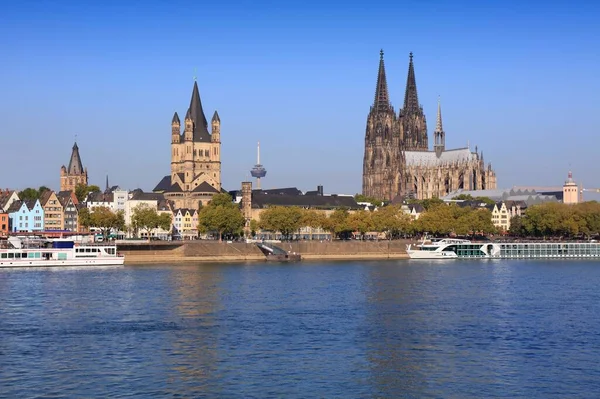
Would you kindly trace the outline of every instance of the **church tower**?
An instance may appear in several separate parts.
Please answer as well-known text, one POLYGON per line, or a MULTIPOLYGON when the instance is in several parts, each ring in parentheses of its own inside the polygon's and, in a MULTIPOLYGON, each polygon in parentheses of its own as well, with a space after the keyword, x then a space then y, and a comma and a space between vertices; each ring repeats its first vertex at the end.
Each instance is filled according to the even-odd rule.
POLYGON ((426 119, 423 110, 418 101, 417 88, 413 60, 413 53, 409 53, 409 66, 403 107, 400 111, 399 119, 400 121, 400 133, 403 140, 405 151, 428 151, 428 143, 426 119))
POLYGON ((438 103, 436 123, 436 128, 434 132, 434 150, 438 158, 440 157, 443 151, 445 151, 445 133, 443 129, 442 123, 441 108, 440 100, 438 97, 438 103))
POLYGON ((374 102, 370 109, 367 119, 365 139, 365 149, 363 161, 363 176, 362 193, 367 196, 382 200, 392 200, 400 191, 401 178, 399 173, 402 169, 403 157, 400 136, 395 112, 390 102, 385 69, 383 49, 381 50, 374 102))
POLYGON ((177 208, 188 208, 197 209, 200 202, 206 204, 214 194, 221 191, 221 157, 220 119, 216 110, 211 122, 211 133, 203 108, 197 82, 194 81, 191 99, 182 126, 177 112, 174 113, 171 123, 171 173, 160 181, 153 191, 163 193, 167 199, 174 201, 177 208))
POLYGON ((60 175, 60 182, 61 180, 60 189, 62 191, 74 191, 78 184, 88 185, 88 179, 87 168, 83 167, 77 143, 75 142, 72 148, 72 152, 68 167, 61 166, 60 175))

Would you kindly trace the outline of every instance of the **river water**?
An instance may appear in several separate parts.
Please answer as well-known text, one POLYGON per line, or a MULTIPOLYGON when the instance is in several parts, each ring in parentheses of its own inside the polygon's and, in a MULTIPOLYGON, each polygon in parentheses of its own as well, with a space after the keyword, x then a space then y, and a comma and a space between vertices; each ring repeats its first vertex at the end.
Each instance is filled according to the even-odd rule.
POLYGON ((162 265, 90 270, 0 270, 0 397, 5 398, 209 397, 304 398, 592 398, 600 396, 600 262, 570 261, 452 261, 445 263, 381 261, 292 264, 162 265))

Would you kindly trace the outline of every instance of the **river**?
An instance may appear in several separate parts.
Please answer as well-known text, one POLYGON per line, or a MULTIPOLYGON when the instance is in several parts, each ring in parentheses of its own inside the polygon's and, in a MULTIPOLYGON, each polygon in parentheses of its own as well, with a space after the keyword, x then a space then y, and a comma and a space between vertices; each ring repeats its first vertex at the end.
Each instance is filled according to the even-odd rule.
POLYGON ((53 270, 0 270, 0 397, 5 398, 209 397, 304 398, 593 398, 600 390, 600 261, 454 261, 438 263, 407 261, 378 261, 374 262, 306 262, 297 264, 165 265, 131 266, 122 268, 53 270))

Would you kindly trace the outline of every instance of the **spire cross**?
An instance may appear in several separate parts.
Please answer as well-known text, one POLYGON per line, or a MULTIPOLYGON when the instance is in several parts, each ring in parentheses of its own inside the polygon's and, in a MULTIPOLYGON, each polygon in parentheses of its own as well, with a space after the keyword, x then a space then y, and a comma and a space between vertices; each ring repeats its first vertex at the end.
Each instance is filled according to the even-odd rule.
POLYGON ((75 134, 75 143, 77 140, 77 134, 75 134))
POLYGON ((197 80, 197 68, 194 68, 194 74, 193 78, 196 83, 197 80))
POLYGON ((411 63, 413 59, 413 53, 411 52, 409 53, 410 61, 411 63))
POLYGON ((384 52, 382 48, 380 51, 380 59, 383 60, 384 52))

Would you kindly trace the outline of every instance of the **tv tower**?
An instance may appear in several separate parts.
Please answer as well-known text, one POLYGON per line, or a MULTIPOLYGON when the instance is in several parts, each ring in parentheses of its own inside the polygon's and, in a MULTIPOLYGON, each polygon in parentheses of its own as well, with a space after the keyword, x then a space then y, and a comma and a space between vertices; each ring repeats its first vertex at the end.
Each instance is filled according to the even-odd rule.
POLYGON ((265 177, 267 172, 265 168, 260 163, 260 142, 258 142, 257 149, 257 162, 251 170, 251 176, 256 178, 256 187, 257 189, 261 189, 260 182, 261 177, 265 177))

